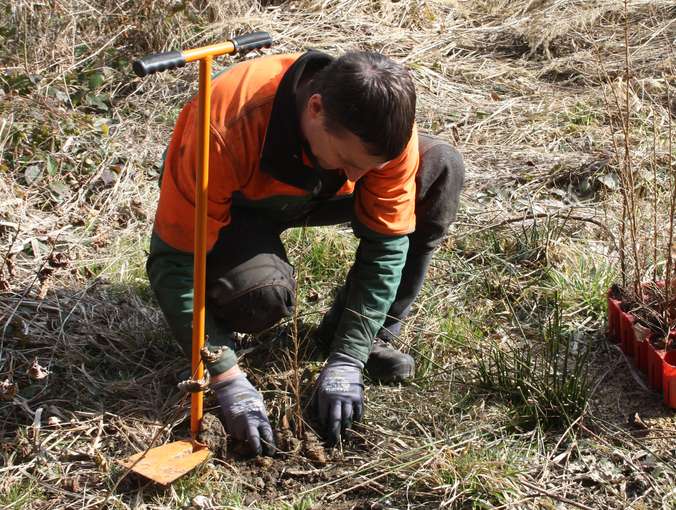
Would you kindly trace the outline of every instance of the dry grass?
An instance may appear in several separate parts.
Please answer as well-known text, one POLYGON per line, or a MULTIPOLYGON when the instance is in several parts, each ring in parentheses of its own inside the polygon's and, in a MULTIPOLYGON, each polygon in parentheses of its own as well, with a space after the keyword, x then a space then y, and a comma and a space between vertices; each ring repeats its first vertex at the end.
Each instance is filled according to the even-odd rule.
MULTIPOLYGON (((0 380, 17 386, 18 394, 0 405, 0 507, 12 508, 168 508, 187 507, 201 494, 221 508, 385 508, 670 508, 673 502, 675 414, 633 380, 630 363, 604 342, 603 292, 608 278, 618 274, 619 174, 613 127, 618 121, 603 99, 623 91, 624 42, 622 2, 541 0, 497 1, 410 0, 265 2, 56 0, 51 2, 0 2, 0 380), (368 387, 368 418, 342 450, 332 451, 327 465, 318 466, 302 456, 288 457, 289 471, 237 460, 215 461, 165 491, 120 479, 114 460, 186 433, 187 400, 175 389, 175 373, 185 366, 151 297, 142 267, 157 196, 157 167, 179 108, 197 90, 194 68, 140 80, 132 77, 129 61, 148 52, 195 46, 254 29, 272 32, 277 53, 315 48, 336 54, 356 47, 384 52, 411 67, 419 93, 420 129, 446 137, 462 151, 469 172, 461 216, 434 262, 428 282, 400 343, 417 355, 422 376, 407 388, 368 387), (593 390, 585 412, 565 428, 515 428, 511 403, 484 391, 476 382, 477 359, 492 350, 541 343, 541 319, 554 301, 560 303, 564 333, 589 348, 593 390), (50 374, 41 380, 30 378, 34 359, 50 374)), ((658 224, 666 218, 670 196, 668 123, 676 113, 673 50, 676 10, 667 0, 629 1, 629 43, 634 79, 631 99, 633 162, 645 178, 637 186, 658 197, 658 224)), ((290 256, 302 275, 300 320, 314 325, 349 266, 354 243, 348 230, 318 229, 285 236, 290 256)), ((290 351, 283 332, 273 331, 273 348, 260 350, 274 356, 252 372, 265 394, 275 425, 292 409, 294 391, 284 362, 290 351)), ((304 361, 299 385, 308 390, 318 364, 304 361)), ((639 208, 639 224, 653 224, 651 207, 639 208)))

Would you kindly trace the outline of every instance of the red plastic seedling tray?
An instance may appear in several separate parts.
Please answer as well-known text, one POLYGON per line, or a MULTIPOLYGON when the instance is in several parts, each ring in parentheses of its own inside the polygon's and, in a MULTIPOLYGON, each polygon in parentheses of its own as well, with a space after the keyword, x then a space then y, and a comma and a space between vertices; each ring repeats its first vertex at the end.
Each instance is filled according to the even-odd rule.
MULTIPOLYGON (((608 316, 609 340, 619 345, 623 352, 632 359, 636 367, 645 374, 648 385, 656 391, 662 391, 665 405, 672 408, 676 408, 676 350, 667 351, 655 347, 651 337, 637 338, 636 331, 634 327, 635 318, 621 309, 621 301, 612 297, 612 291, 608 292, 608 316)), ((673 345, 676 340, 676 330, 670 333, 670 341, 666 345, 673 345)))

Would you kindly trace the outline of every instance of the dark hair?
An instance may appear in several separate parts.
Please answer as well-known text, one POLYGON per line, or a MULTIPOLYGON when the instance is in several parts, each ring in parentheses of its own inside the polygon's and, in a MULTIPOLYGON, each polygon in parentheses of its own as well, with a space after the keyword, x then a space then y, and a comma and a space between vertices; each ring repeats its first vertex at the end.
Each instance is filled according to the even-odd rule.
POLYGON ((416 97, 413 81, 406 68, 381 54, 370 52, 349 52, 334 61, 319 72, 312 81, 311 92, 320 94, 326 114, 325 118, 326 128, 337 135, 344 129, 359 137, 372 155, 381 156, 389 160, 394 159, 404 150, 411 136, 415 117, 416 97))

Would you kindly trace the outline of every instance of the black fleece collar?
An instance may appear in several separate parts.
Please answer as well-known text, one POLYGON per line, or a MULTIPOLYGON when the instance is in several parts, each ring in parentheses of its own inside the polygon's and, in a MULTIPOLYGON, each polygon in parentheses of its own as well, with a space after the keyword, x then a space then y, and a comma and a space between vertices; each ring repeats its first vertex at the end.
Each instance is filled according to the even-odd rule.
POLYGON ((323 53, 311 50, 302 55, 291 65, 282 78, 275 96, 260 161, 261 170, 282 182, 308 191, 315 197, 333 196, 342 186, 346 179, 335 172, 321 169, 303 138, 300 129, 300 121, 297 110, 296 95, 299 82, 304 73, 315 73, 333 61, 332 57, 323 53), (304 148, 315 168, 308 167, 303 162, 303 150, 304 148))

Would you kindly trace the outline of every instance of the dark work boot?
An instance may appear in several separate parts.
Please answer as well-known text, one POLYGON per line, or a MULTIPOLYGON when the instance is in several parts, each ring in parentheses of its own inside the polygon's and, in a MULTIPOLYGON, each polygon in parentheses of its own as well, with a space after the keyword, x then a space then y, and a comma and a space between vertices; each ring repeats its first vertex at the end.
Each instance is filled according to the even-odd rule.
POLYGON ((405 382, 413 378, 415 374, 415 363, 413 357, 398 350, 393 347, 388 343, 377 337, 374 341, 373 346, 365 367, 367 374, 372 380, 383 383, 390 383, 405 382))

